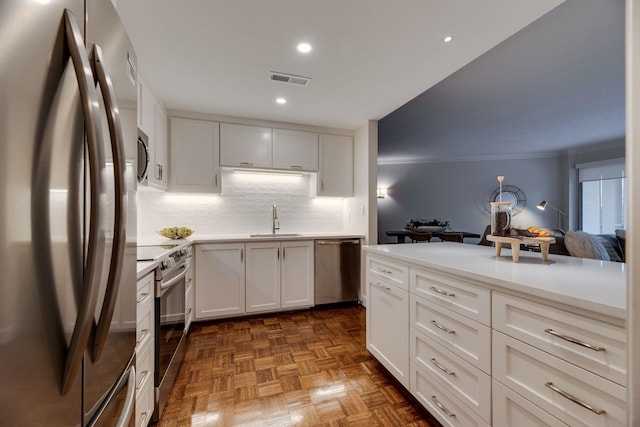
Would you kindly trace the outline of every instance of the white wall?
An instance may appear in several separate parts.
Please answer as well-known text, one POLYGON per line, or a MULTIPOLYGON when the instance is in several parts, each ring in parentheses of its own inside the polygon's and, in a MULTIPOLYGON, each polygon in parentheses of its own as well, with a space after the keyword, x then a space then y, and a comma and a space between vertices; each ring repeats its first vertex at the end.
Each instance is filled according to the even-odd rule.
POLYGON ((170 226, 188 226, 201 235, 218 234, 242 234, 271 232, 272 204, 278 204, 280 232, 343 232, 343 198, 310 197, 310 176, 251 174, 239 174, 225 169, 222 178, 222 195, 216 195, 162 192, 146 189, 138 190, 138 240, 142 242, 157 236, 155 232, 162 228, 170 226))

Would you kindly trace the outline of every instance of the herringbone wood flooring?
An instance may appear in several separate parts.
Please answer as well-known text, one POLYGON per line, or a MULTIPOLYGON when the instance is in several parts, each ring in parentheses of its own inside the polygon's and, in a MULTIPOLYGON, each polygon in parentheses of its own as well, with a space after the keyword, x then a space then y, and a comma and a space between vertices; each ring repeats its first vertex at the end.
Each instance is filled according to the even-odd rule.
POLYGON ((365 311, 360 305, 344 308, 315 309, 240 319, 193 324, 186 354, 159 425, 168 426, 421 426, 427 427, 440 425, 396 382, 366 350, 365 311))

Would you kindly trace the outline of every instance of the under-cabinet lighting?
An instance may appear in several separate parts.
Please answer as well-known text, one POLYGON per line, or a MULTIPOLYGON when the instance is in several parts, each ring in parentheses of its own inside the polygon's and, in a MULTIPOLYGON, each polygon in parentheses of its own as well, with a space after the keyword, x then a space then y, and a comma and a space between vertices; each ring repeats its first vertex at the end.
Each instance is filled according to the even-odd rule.
POLYGON ((275 171, 248 170, 240 169, 234 169, 233 172, 234 174, 247 175, 272 175, 283 176, 302 177, 304 174, 297 172, 279 171, 273 170, 275 171))
POLYGON ((276 103, 277 103, 281 105, 283 105, 287 103, 287 100, 285 98, 281 97, 277 98, 276 99, 276 103))
POLYGON ((449 35, 445 37, 444 37, 443 41, 444 43, 448 43, 452 41, 453 41, 453 36, 449 35))
POLYGON ((297 50, 302 53, 308 53, 312 50, 312 46, 308 43, 306 42, 302 42, 297 45, 297 50))

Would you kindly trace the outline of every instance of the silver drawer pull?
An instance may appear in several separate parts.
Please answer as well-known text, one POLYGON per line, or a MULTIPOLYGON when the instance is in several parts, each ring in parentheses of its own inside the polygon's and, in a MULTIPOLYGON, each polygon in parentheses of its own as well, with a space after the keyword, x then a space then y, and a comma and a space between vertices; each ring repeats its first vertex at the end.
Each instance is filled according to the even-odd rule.
POLYGON ((455 375, 455 372, 449 370, 442 365, 434 358, 432 358, 431 361, 436 367, 448 375, 455 375))
POLYGON ((435 320, 432 320, 431 323, 439 329, 440 329, 445 332, 451 334, 455 334, 455 330, 451 330, 442 325, 435 320))
POLYGON ((435 395, 431 396, 432 401, 435 403, 437 407, 441 409, 447 416, 451 417, 455 417, 456 415, 448 410, 448 409, 438 401, 435 395))
POLYGON ((137 386, 136 385, 136 389, 139 389, 142 385, 146 379, 149 373, 149 371, 143 371, 140 380, 137 386))
POLYGON ((565 335, 563 335, 551 329, 546 329, 545 332, 564 340, 590 349, 596 351, 604 351, 607 350, 603 347, 596 346, 565 335))
POLYGON ((446 291, 439 289, 435 287, 430 287, 430 290, 443 295, 451 297, 455 297, 455 295, 454 293, 450 293, 446 291))
POLYGON ((391 288, 389 287, 387 287, 379 283, 375 283, 376 286, 382 289, 387 291, 391 291, 391 288))
POLYGON ((253 166, 253 162, 240 162, 240 166, 252 167, 253 166))
POLYGON ((381 267, 377 267, 376 269, 381 272, 382 272, 386 274, 392 274, 392 271, 388 270, 385 269, 381 267))
POLYGON ((141 332, 140 336, 137 341, 137 343, 138 343, 142 342, 149 332, 148 328, 143 330, 141 330, 141 332))
POLYGON ((597 410, 570 394, 556 387, 552 382, 548 382, 544 385, 569 400, 598 415, 602 415, 606 413, 606 411, 601 409, 602 410, 597 410))
POLYGON ((149 295, 149 293, 142 293, 141 296, 142 297, 137 300, 137 303, 141 303, 142 301, 146 300, 149 295))

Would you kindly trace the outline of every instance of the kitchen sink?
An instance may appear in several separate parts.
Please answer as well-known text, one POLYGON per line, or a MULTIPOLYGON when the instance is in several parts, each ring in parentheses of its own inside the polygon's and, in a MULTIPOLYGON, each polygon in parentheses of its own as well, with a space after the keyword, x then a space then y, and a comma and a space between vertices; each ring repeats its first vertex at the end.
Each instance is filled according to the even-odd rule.
POLYGON ((256 234, 251 234, 250 237, 253 238, 274 238, 287 237, 291 237, 302 236, 302 234, 294 233, 260 233, 256 234))

